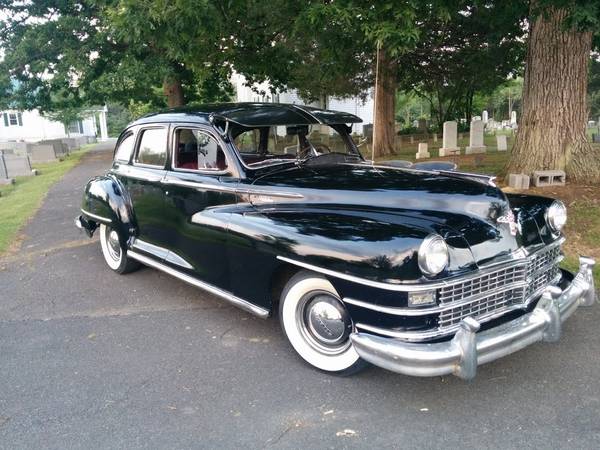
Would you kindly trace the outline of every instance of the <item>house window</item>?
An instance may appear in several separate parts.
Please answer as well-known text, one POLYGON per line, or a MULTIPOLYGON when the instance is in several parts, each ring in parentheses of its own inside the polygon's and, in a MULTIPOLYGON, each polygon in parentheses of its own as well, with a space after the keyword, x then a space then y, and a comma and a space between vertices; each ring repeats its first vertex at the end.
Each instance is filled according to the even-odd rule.
POLYGON ((4 113, 3 114, 4 124, 6 127, 13 126, 23 126, 22 117, 22 113, 20 112, 6 112, 4 113))
POLYGON ((68 133, 74 133, 83 134, 83 125, 81 120, 77 120, 69 124, 68 129, 68 133))

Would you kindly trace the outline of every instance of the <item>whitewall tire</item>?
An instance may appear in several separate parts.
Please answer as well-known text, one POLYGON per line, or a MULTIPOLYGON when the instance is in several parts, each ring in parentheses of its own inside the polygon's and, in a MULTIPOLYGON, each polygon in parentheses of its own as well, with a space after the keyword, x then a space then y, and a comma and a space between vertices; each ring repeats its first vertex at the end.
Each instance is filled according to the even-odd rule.
POLYGON ((108 225, 101 224, 99 229, 100 233, 100 240, 102 252, 106 263, 113 271, 122 274, 130 272, 137 269, 139 267, 139 263, 127 257, 126 249, 123 248, 120 243, 118 233, 108 225))
POLYGON ((282 328, 289 342, 302 359, 313 366, 326 372, 345 375, 353 373, 365 367, 367 363, 361 359, 353 347, 349 337, 352 330, 352 322, 346 310, 337 293, 329 281, 323 277, 307 271, 302 271, 292 277, 286 285, 282 293, 279 306, 279 315, 282 328))

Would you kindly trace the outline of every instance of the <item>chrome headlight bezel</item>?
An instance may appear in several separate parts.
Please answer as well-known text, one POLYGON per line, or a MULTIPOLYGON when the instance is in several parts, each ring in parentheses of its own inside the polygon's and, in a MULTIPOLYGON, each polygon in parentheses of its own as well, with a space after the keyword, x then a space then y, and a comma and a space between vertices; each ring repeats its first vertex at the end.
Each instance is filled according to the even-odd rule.
POLYGON ((567 209, 563 202, 559 200, 555 200, 547 209, 545 215, 546 221, 548 225, 553 232, 558 233, 563 229, 567 222, 567 209))
POLYGON ((424 239, 419 248, 418 253, 418 262, 420 270, 427 276, 434 276, 440 273, 448 266, 449 258, 449 254, 447 245, 444 239, 440 235, 434 234, 430 234, 424 239))

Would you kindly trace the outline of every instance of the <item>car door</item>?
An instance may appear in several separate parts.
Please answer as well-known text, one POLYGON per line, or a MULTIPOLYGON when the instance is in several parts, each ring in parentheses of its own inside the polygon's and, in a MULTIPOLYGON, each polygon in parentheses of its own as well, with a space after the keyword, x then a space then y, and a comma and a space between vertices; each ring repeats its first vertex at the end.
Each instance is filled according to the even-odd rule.
POLYGON ((169 218, 163 214, 164 204, 163 191, 161 182, 166 173, 166 166, 168 158, 168 136, 169 126, 165 124, 144 125, 137 130, 133 156, 128 164, 118 163, 116 158, 113 170, 124 186, 131 200, 137 226, 137 234, 134 244, 136 250, 140 250, 150 254, 158 259, 163 259, 166 254, 162 250, 167 237, 165 233, 169 226, 169 218))
POLYGON ((235 189, 237 182, 231 171, 230 156, 225 153, 227 149, 219 136, 207 127, 180 124, 172 126, 171 139, 172 156, 170 162, 170 168, 162 182, 165 201, 163 213, 169 219, 169 227, 165 234, 166 246, 170 251, 167 262, 179 270, 184 270, 194 274, 198 279, 223 289, 228 289, 229 283, 226 243, 227 239, 227 229, 231 206, 236 203, 235 189))

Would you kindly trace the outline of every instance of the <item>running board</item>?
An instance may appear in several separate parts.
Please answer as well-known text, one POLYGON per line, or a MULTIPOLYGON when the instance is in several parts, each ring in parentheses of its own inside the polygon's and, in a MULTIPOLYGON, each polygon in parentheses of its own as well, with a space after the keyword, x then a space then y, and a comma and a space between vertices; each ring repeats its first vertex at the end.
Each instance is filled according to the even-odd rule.
POLYGON ((228 292, 183 273, 143 255, 131 250, 127 250, 127 256, 138 261, 147 266, 160 270, 181 280, 194 286, 202 289, 223 299, 236 306, 261 318, 267 318, 270 312, 266 309, 255 305, 243 299, 239 298, 228 292))

